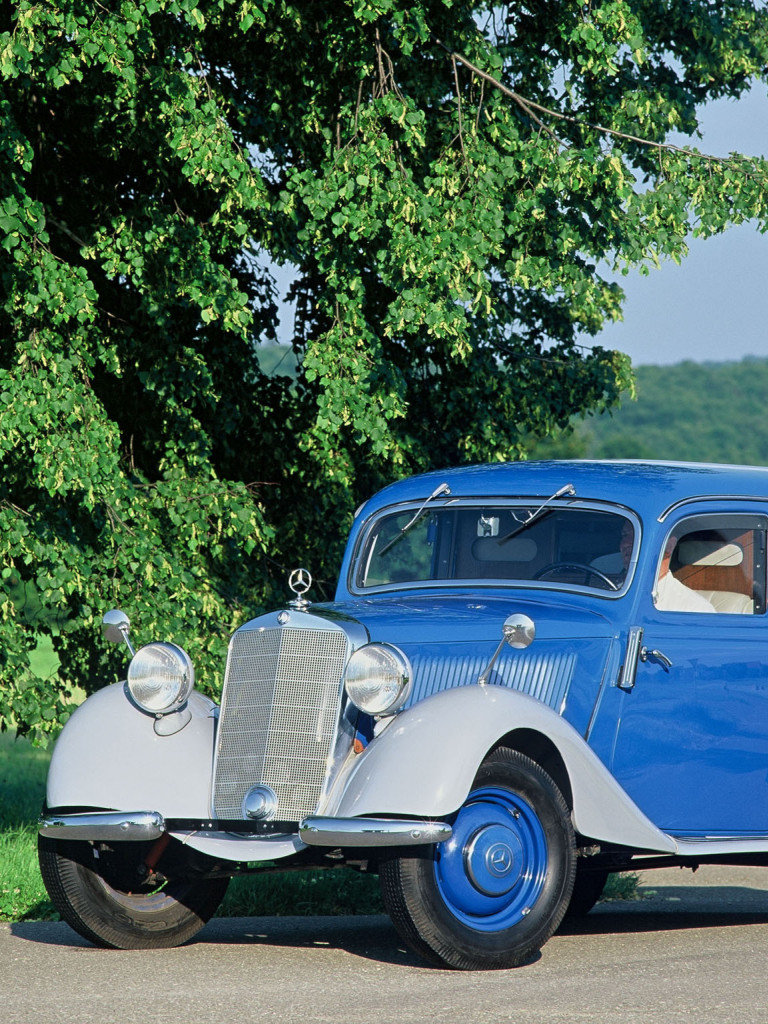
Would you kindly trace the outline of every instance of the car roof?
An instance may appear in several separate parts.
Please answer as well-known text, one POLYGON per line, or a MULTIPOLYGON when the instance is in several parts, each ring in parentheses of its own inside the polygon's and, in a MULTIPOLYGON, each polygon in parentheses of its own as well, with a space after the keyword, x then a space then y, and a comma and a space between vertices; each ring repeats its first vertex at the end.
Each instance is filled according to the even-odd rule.
POLYGON ((676 503, 693 498, 720 495, 738 498, 768 498, 768 468, 714 464, 650 461, 584 460, 552 460, 474 465, 426 473, 399 481, 383 489, 365 505, 366 515, 389 504, 427 499, 442 483, 447 483, 454 497, 528 497, 545 500, 569 483, 573 485, 576 499, 614 502, 656 516, 676 503))

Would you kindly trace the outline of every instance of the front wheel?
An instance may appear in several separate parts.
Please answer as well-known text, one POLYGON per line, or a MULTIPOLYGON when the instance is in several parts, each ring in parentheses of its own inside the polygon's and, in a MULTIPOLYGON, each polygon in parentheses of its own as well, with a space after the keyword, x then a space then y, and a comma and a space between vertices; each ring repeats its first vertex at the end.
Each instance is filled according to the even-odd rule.
POLYGON ((570 900, 576 865, 575 839, 567 805, 553 780, 539 765, 516 751, 500 747, 482 763, 467 799, 454 820, 452 837, 443 843, 385 859, 379 868, 384 903, 402 938, 418 953, 435 965, 463 969, 495 969, 515 967, 529 960, 557 929, 570 900))
POLYGON ((87 841, 61 840, 40 836, 38 843, 39 865, 48 894, 63 919, 79 934, 99 946, 122 949, 166 948, 182 944, 196 934, 215 912, 224 896, 229 879, 204 877, 213 865, 206 857, 184 847, 177 840, 164 838, 155 842, 100 843, 87 841))

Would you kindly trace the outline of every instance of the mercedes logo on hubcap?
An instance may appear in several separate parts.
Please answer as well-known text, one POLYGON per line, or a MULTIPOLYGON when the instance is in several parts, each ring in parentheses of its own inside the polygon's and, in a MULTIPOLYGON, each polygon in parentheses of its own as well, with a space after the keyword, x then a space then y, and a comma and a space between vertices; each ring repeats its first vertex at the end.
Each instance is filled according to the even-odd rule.
POLYGON ((496 877, 504 877, 511 870, 513 863, 513 857, 512 852, 506 844, 502 843, 496 843, 486 852, 486 865, 490 873, 496 877))

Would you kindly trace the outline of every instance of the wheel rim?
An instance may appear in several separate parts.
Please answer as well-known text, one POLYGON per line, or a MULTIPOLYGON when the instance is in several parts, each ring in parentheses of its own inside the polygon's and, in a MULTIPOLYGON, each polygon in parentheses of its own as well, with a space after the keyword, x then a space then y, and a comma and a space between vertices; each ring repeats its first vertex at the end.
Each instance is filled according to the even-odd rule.
POLYGON ((434 866, 438 889, 447 907, 456 918, 477 930, 492 932, 512 927, 526 917, 541 894, 547 876, 548 852, 544 830, 534 809, 521 797, 504 789, 489 787, 473 791, 454 823, 452 838, 436 847, 434 866))
POLYGON ((164 882, 142 892, 142 883, 138 874, 138 867, 143 861, 144 853, 149 852, 150 844, 146 844, 146 850, 140 855, 127 850, 115 856, 112 865, 107 859, 104 874, 97 870, 95 863, 90 876, 93 886, 115 903, 133 914, 155 914, 173 907, 179 902, 178 897, 189 890, 189 884, 182 882, 164 882), (135 885, 131 885, 129 878, 132 868, 135 875, 135 885))
POLYGON ((102 878, 98 878, 98 884, 103 891, 112 901, 128 910, 133 914, 153 914, 167 909, 176 905, 177 899, 164 890, 157 890, 147 893, 132 893, 119 890, 112 887, 102 878))

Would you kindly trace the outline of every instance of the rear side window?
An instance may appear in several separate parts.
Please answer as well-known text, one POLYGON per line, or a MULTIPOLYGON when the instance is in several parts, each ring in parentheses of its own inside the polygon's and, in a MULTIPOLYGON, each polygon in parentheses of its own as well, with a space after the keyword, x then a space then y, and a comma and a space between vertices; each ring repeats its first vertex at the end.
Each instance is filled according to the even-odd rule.
POLYGON ((751 615, 765 613, 766 603, 766 522, 765 517, 728 515, 707 515, 688 518, 677 524, 667 537, 660 560, 654 593, 656 607, 663 611, 701 611, 709 613, 751 615))

